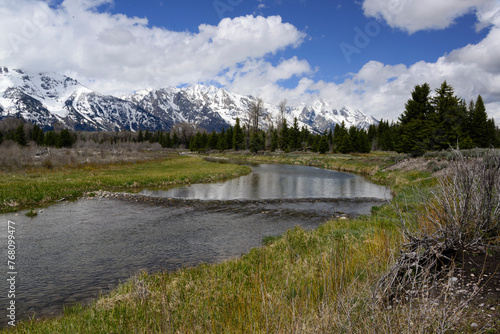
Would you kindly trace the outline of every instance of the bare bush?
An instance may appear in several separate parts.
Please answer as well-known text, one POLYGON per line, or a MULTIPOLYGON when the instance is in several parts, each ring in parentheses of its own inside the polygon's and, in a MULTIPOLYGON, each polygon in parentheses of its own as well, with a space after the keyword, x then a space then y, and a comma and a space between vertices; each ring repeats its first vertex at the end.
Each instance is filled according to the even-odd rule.
POLYGON ((164 150, 160 144, 146 142, 140 143, 120 142, 112 145, 108 143, 99 144, 93 141, 80 141, 71 149, 66 148, 40 147, 35 142, 31 142, 28 147, 23 147, 12 141, 8 140, 0 144, 0 170, 5 171, 17 171, 29 168, 43 168, 50 169, 59 167, 72 166, 74 167, 86 164, 101 164, 131 162, 148 160, 160 156, 164 150))
POLYGON ((500 219, 500 156, 492 152, 467 158, 460 152, 455 150, 448 174, 437 181, 437 186, 427 192, 416 188, 417 202, 425 204, 412 207, 407 203, 402 207, 394 204, 399 216, 405 242, 400 256, 393 267, 380 281, 377 290, 379 297, 386 301, 397 300, 409 296, 408 292, 416 289, 425 282, 436 282, 449 272, 458 251, 465 250, 479 250, 484 252, 499 235, 500 219))

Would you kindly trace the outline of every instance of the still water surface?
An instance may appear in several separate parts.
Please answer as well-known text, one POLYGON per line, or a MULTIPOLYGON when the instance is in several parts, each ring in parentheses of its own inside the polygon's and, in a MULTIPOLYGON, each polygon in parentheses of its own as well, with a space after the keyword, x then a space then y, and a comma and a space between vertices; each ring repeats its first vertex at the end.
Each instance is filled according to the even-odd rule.
POLYGON ((351 198, 358 197, 389 198, 390 194, 386 187, 374 184, 357 175, 312 167, 304 166, 268 164, 252 165, 252 174, 220 183, 200 184, 175 188, 167 191, 161 190, 152 191, 147 189, 141 193, 148 196, 210 200, 259 199, 286 199, 309 198, 351 198))
MULTIPOLYGON (((278 165, 252 166, 253 174, 220 184, 195 185, 166 192, 144 191, 147 195, 217 200, 240 199, 236 201, 175 201, 171 204, 155 205, 139 202, 110 199, 97 199, 57 204, 45 209, 34 218, 25 217, 25 212, 0 215, 0 244, 5 246, 2 255, 4 273, 7 274, 7 224, 9 220, 16 223, 16 308, 18 319, 33 315, 44 317, 59 314, 64 305, 80 302, 85 303, 102 293, 107 292, 142 269, 149 271, 172 270, 205 262, 210 263, 236 257, 261 244, 263 236, 283 234, 286 230, 298 225, 308 229, 315 228, 327 219, 342 213, 350 215, 368 214, 372 206, 382 204, 380 200, 390 196, 387 189, 370 183, 357 176, 307 167, 278 165), (331 198, 371 197, 367 199, 331 200, 331 198), (261 200, 278 198, 283 200, 261 200)), ((7 284, 4 284, 0 305, 4 311, 7 306, 7 284)), ((7 321, 3 311, 0 324, 5 326, 7 321)))

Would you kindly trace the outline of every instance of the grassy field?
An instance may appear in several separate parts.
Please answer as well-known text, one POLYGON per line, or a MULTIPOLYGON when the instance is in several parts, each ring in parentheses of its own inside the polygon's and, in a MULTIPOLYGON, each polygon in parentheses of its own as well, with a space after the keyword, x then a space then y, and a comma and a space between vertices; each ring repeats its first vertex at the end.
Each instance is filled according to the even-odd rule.
MULTIPOLYGON (((468 332, 468 327, 450 319, 450 314, 454 314, 454 304, 445 301, 439 305, 422 302, 391 307, 377 303, 374 295, 376 282, 397 257, 403 239, 398 226, 399 217, 389 204, 380 208, 374 208, 372 215, 352 220, 331 220, 312 232, 297 227, 277 238, 266 239, 265 244, 236 259, 213 265, 202 265, 173 272, 153 273, 139 273, 109 295, 102 297, 89 306, 77 306, 66 309, 63 315, 57 318, 20 323, 8 332, 19 333, 431 333, 448 332, 454 325, 461 332, 468 332)), ((381 170, 395 161, 390 155, 371 155, 361 156, 277 155, 269 157, 252 157, 253 161, 289 163, 320 166, 360 172, 378 181, 390 185, 395 195, 394 202, 416 205, 413 186, 424 183, 424 188, 433 184, 431 174, 425 171, 400 172, 381 170)))
POLYGON ((235 165, 211 163, 205 161, 199 157, 177 155, 171 154, 163 158, 150 161, 112 164, 85 164, 73 167, 69 166, 49 169, 35 168, 21 172, 6 172, 0 173, 0 213, 16 211, 21 209, 41 206, 50 204, 62 199, 74 200, 80 197, 86 192, 101 190, 115 191, 139 189, 146 187, 166 187, 178 184, 208 182, 236 177, 251 172, 248 167, 235 165))

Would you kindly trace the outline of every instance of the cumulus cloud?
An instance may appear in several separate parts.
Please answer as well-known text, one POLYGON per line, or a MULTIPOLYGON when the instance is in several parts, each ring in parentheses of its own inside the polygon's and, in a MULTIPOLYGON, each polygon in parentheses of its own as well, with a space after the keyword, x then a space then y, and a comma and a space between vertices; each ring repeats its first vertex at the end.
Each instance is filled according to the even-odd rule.
POLYGON ((454 87, 457 95, 469 100, 475 99, 480 93, 487 102, 488 111, 500 124, 500 58, 496 57, 500 52, 500 5, 497 0, 444 0, 440 1, 428 0, 415 1, 407 0, 364 0, 363 5, 365 15, 383 19, 392 27, 412 33, 421 30, 444 29, 452 25, 455 19, 467 13, 474 12, 477 17, 477 29, 488 27, 490 30, 486 38, 476 44, 471 44, 442 56, 435 62, 418 62, 408 67, 403 65, 391 66, 376 62, 370 62, 338 87, 331 87, 333 84, 326 85, 325 91, 334 91, 347 87, 351 88, 351 93, 342 90, 342 94, 348 94, 356 106, 381 118, 394 119, 403 111, 404 104, 409 97, 409 93, 416 84, 428 83, 436 89, 445 80, 454 87), (363 92, 358 94, 353 92, 363 92))
POLYGON ((482 24, 491 21, 491 10, 497 6, 497 0, 422 0, 417 1, 411 0, 365 0, 363 3, 363 9, 366 16, 376 17, 385 20, 391 27, 401 29, 413 33, 420 30, 435 29, 443 29, 448 27, 453 24, 455 19, 469 12, 477 11, 482 24))
POLYGON ((157 27, 149 27, 147 19, 99 12, 95 9, 104 4, 111 4, 111 0, 66 0, 54 9, 44 2, 31 0, 18 0, 7 5, 0 3, 2 18, 0 22, 0 62, 5 65, 43 71, 54 71, 92 80, 91 88, 106 92, 126 91, 132 88, 160 87, 209 81, 222 71, 234 65, 258 59, 286 48, 299 46, 306 35, 292 25, 283 22, 279 16, 263 17, 248 16, 222 20, 217 26, 201 24, 197 33, 171 31, 157 27))
POLYGON ((146 18, 131 17, 99 12, 99 6, 112 4, 112 0, 64 0, 58 7, 50 7, 47 2, 35 0, 0 0, 0 65, 38 71, 55 71, 78 79, 90 88, 104 93, 119 94, 138 89, 201 83, 215 83, 235 92, 262 97, 266 101, 277 103, 286 97, 290 105, 307 104, 318 98, 324 99, 334 108, 349 107, 359 109, 377 118, 396 120, 401 113, 415 85, 426 82, 436 89, 445 79, 455 88, 457 95, 470 100, 481 94, 485 100, 489 113, 500 123, 500 60, 497 56, 500 52, 500 5, 496 0, 420 0, 363 0, 365 15, 378 17, 394 27, 411 33, 424 29, 445 29, 459 16, 472 11, 477 15, 478 28, 489 28, 488 35, 480 42, 452 51, 433 62, 419 62, 407 65, 389 65, 374 61, 367 62, 357 73, 347 74, 343 83, 316 81, 311 79, 316 70, 306 60, 293 57, 272 63, 269 56, 281 50, 299 47, 307 36, 278 16, 262 17, 249 16, 223 19, 218 25, 200 25, 197 32, 178 32, 151 26, 146 18), (295 87, 285 88, 283 82, 292 79, 297 81, 295 87))

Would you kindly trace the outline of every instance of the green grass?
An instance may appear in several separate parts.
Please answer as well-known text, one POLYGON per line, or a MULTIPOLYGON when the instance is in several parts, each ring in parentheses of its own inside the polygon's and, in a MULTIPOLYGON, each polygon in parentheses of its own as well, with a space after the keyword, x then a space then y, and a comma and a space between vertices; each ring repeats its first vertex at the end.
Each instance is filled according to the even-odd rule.
MULTIPOLYGON (((68 308, 62 316, 51 319, 20 322, 12 329, 12 333, 299 333, 417 333, 432 332, 433 324, 439 322, 439 310, 424 306, 419 313, 403 305, 387 311, 373 303, 373 288, 376 281, 393 261, 401 244, 401 235, 397 227, 398 217, 389 204, 372 210, 373 215, 351 220, 332 220, 310 232, 297 227, 278 237, 265 237, 264 246, 252 250, 239 258, 221 263, 182 269, 175 272, 141 273, 91 305, 68 308)), ((428 174, 417 172, 381 172, 382 167, 391 163, 389 157, 384 155, 362 156, 313 156, 272 157, 273 161, 260 157, 252 159, 264 162, 283 162, 310 165, 311 159, 326 167, 343 166, 350 169, 369 171, 368 175, 391 186, 396 196, 394 201, 412 200, 413 187, 423 182, 424 186, 432 185, 428 174)))
POLYGON ((0 173, 0 213, 16 211, 25 208, 41 206, 53 203, 61 199, 74 200, 80 197, 86 192, 101 190, 118 191, 130 191, 147 187, 166 187, 178 184, 208 182, 236 177, 250 172, 249 167, 226 164, 210 163, 198 157, 174 155, 170 155, 163 159, 154 161, 107 165, 85 165, 78 167, 70 167, 55 169, 34 170, 22 173, 0 173))

